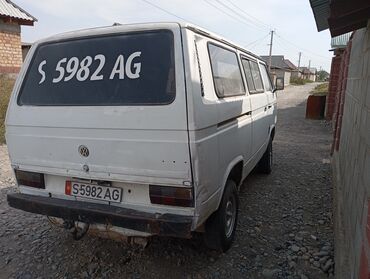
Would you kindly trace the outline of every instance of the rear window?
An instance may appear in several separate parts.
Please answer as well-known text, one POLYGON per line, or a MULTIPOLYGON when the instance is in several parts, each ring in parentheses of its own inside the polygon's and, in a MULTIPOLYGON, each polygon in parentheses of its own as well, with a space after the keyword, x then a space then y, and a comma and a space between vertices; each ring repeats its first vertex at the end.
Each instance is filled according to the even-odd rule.
POLYGON ((43 44, 38 47, 34 55, 21 89, 18 99, 18 105, 53 106, 96 106, 103 105, 107 106, 114 105, 162 105, 171 103, 175 98, 175 74, 173 33, 167 29, 158 31, 122 34, 87 38, 43 44))

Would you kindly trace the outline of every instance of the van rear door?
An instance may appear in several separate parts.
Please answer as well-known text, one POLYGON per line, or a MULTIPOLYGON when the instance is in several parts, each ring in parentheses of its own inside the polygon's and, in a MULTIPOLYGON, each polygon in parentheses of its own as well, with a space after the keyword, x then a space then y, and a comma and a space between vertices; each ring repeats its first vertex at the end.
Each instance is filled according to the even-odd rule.
POLYGON ((179 185, 191 180, 191 172, 189 155, 186 104, 181 40, 179 26, 175 24, 160 25, 155 29, 148 30, 122 26, 74 33, 37 44, 33 47, 16 84, 7 116, 7 141, 12 163, 21 169, 84 178, 179 185), (79 152, 80 147, 87 147, 89 152, 87 156, 79 152))

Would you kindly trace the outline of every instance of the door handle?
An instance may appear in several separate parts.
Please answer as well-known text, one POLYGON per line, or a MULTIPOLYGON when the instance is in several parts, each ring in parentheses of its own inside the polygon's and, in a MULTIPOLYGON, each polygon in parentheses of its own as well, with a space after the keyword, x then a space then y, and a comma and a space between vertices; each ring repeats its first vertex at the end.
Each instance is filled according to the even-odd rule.
POLYGON ((269 109, 273 106, 271 105, 269 105, 268 108, 269 109))
POLYGON ((267 111, 267 107, 266 108, 265 106, 264 111, 267 111))

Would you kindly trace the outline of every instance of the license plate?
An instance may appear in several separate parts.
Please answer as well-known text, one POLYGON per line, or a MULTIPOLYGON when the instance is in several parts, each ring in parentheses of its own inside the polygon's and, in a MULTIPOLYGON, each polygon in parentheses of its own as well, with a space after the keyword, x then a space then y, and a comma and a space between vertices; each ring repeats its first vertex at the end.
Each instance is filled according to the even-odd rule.
POLYGON ((114 187, 103 186, 94 184, 90 184, 77 182, 71 182, 66 184, 66 194, 77 197, 81 197, 112 202, 120 203, 122 200, 122 195, 123 189, 114 187))

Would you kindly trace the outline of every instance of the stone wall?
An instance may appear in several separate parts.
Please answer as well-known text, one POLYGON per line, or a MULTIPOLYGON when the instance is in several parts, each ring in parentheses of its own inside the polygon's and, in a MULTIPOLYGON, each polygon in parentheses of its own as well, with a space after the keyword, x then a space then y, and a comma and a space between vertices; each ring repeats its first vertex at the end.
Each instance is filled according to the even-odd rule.
POLYGON ((369 263, 370 255, 370 208, 369 204, 370 198, 370 21, 367 27, 356 31, 341 63, 342 78, 340 92, 335 107, 335 123, 338 127, 334 142, 333 159, 335 208, 334 215, 335 238, 336 278, 343 279, 353 278, 368 279, 370 275, 369 263))
POLYGON ((13 23, 6 23, 0 20, 0 74, 11 74, 18 73, 22 64, 22 53, 21 46, 20 25, 13 23))

